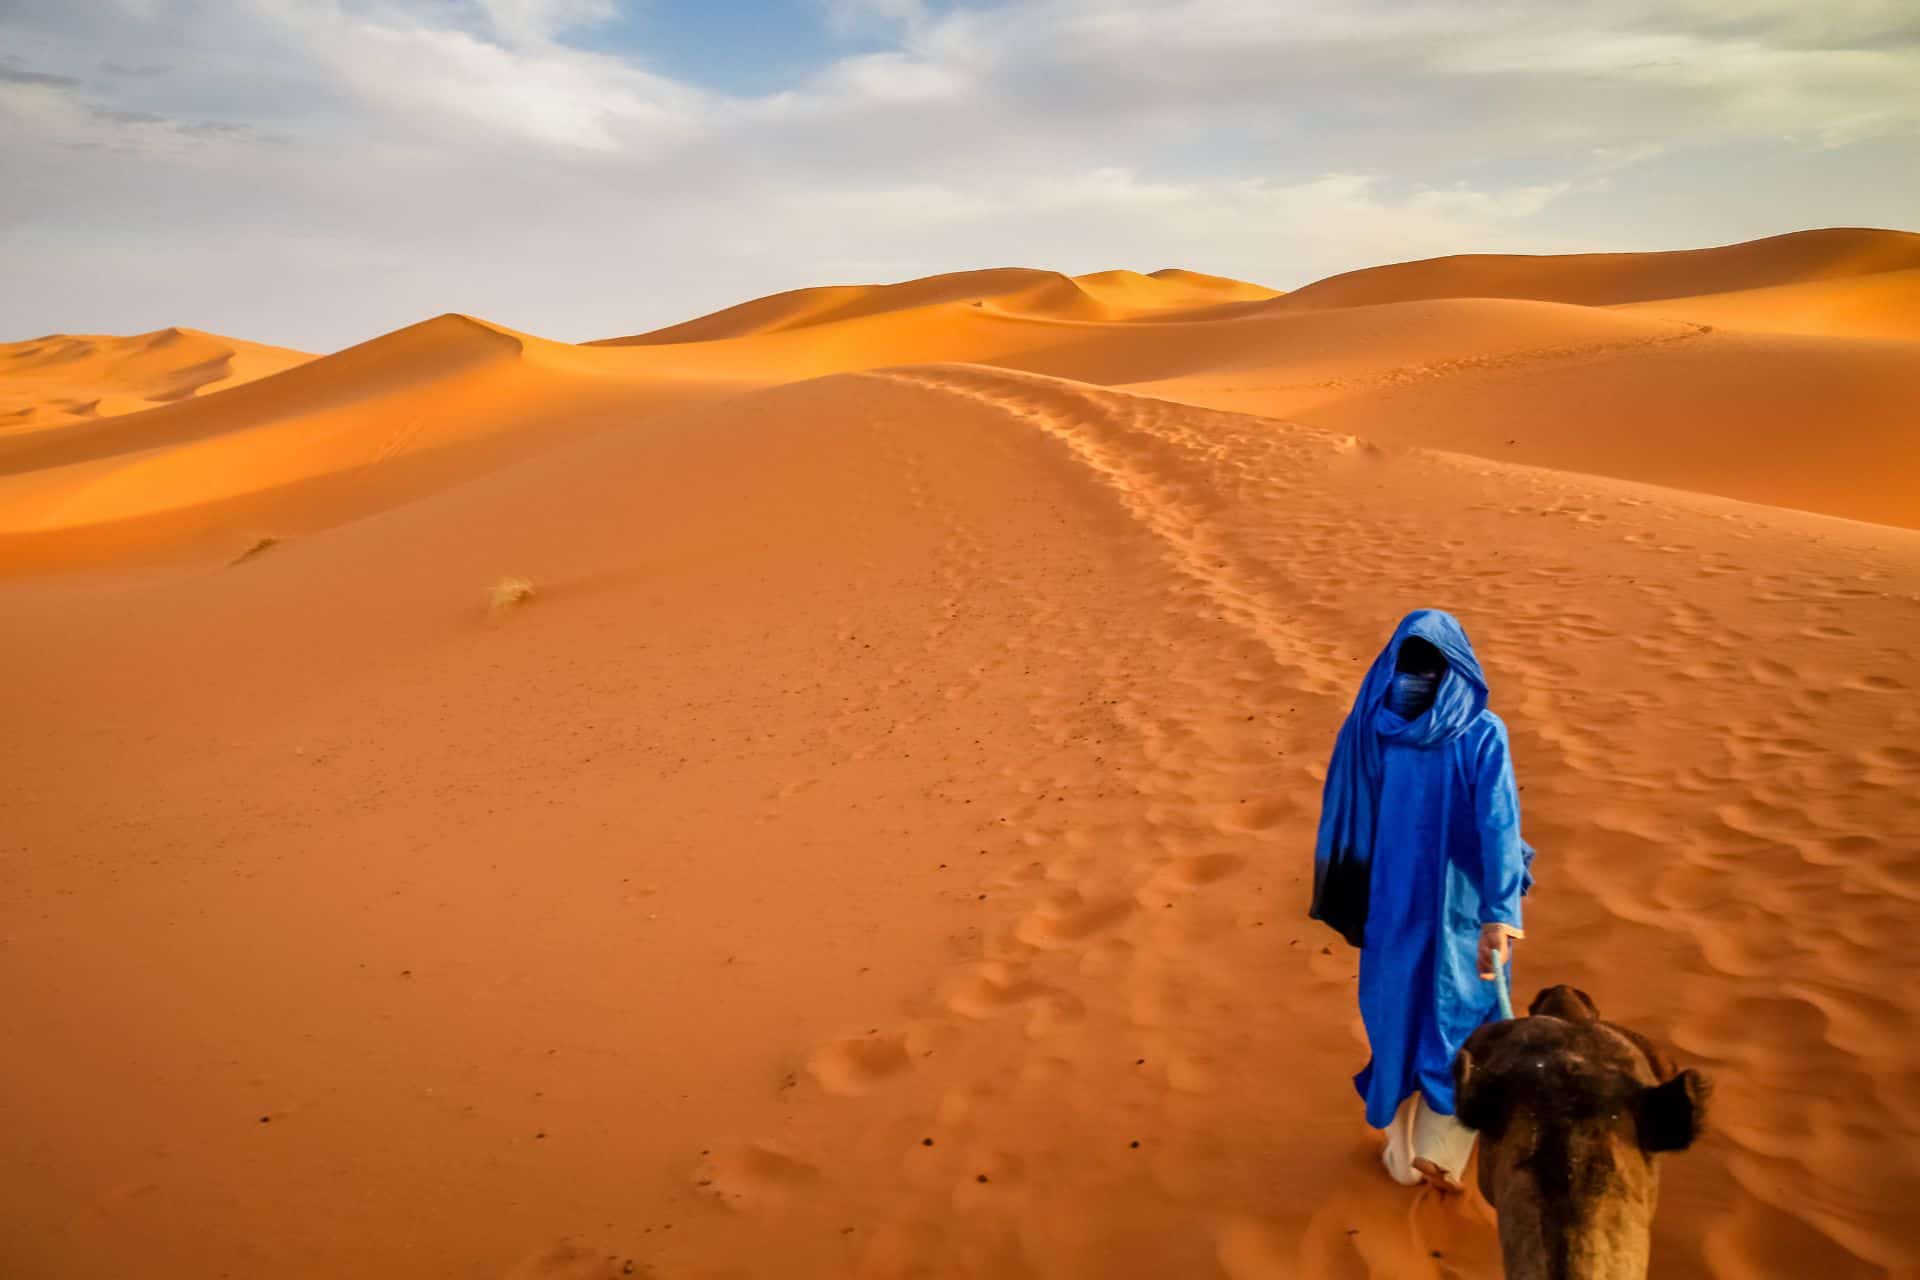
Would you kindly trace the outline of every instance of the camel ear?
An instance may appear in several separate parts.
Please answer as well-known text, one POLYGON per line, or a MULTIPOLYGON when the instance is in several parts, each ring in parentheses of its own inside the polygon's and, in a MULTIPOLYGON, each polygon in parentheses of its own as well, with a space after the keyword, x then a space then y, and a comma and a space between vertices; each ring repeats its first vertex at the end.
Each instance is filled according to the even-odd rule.
POLYGON ((1491 1132, 1498 1128, 1502 1120, 1506 1099, 1504 1086, 1477 1063, 1469 1051, 1463 1047, 1453 1063, 1455 1102, 1455 1116, 1459 1123, 1474 1131, 1491 1132))
POLYGON ((1711 1092, 1711 1082, 1698 1071, 1689 1069, 1681 1072, 1660 1084, 1643 1089, 1637 1097, 1636 1110, 1640 1147, 1648 1153, 1685 1150, 1694 1142, 1704 1127, 1707 1105, 1711 1092))
POLYGON ((1497 1133, 1504 1125, 1508 1099, 1506 1085, 1485 1068, 1496 1046, 1518 1025, 1517 1019, 1483 1025, 1472 1034, 1456 1056, 1452 1065, 1454 1084, 1456 1117, 1461 1124, 1477 1131, 1497 1133))

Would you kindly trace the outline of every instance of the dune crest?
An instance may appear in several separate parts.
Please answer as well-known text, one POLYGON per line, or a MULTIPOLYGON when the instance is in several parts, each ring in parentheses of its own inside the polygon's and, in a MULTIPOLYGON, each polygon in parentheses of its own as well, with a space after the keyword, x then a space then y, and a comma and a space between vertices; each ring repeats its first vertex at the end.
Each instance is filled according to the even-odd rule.
POLYGON ((1288 305, 1300 307, 1352 306, 1446 297, 1510 297, 1598 306, 1745 290, 1810 281, 1841 279, 1920 267, 1920 234, 1876 229, 1836 228, 1798 232, 1714 248, 1660 252, 1558 255, 1461 255, 1363 269, 1323 279, 1288 295, 1288 305))
POLYGON ((100 335, 55 334, 0 346, 0 438, 11 432, 67 425, 74 422, 136 412, 161 404, 228 389, 312 359, 304 353, 176 327, 128 337, 100 335))
POLYGON ((1906 426, 1920 409, 1914 305, 1920 235, 1839 228, 1678 253, 1439 259, 1337 276, 1290 293, 1188 271, 1061 273, 1015 268, 963 272, 880 286, 835 286, 774 295, 647 334, 578 345, 553 342, 469 316, 447 315, 205 395, 239 356, 184 362, 226 342, 190 332, 21 345, 0 375, 23 415, 67 425, 0 433, 0 564, 47 568, 128 554, 233 554, 264 520, 305 532, 372 513, 600 430, 764 387, 840 373, 940 361, 984 365, 1130 390, 1172 401, 1307 423, 1393 445, 1435 447, 1550 468, 1609 475, 1890 524, 1920 526, 1920 493, 1901 478, 1920 467, 1920 442, 1906 426), (180 394, 143 411, 78 417, 42 380, 50 369, 111 369, 152 395, 180 394))
POLYGON ((1071 277, 1056 272, 1019 268, 1002 268, 942 274, 890 285, 844 285, 802 289, 752 301, 649 333, 601 340, 590 345, 627 346, 701 342, 765 334, 880 315, 947 306, 991 306, 1000 313, 1065 320, 1111 321, 1139 314, 1163 313, 1223 303, 1257 301, 1279 296, 1276 291, 1245 282, 1177 270, 1161 270, 1148 275, 1116 270, 1071 277))
POLYGON ((1714 294, 1683 296, 1625 305, 1619 309, 1713 324, 1720 327, 1815 336, 1920 340, 1920 265, 1912 268, 1818 280, 1792 282, 1714 294))
POLYGON ((16 564, 41 567, 177 551, 217 554, 267 524, 280 533, 304 532, 364 516, 598 430, 635 410, 650 411, 733 384, 726 379, 652 368, 635 375, 593 350, 537 338, 471 317, 449 313, 253 381, 220 395, 0 441, 0 547, 11 547, 16 564))

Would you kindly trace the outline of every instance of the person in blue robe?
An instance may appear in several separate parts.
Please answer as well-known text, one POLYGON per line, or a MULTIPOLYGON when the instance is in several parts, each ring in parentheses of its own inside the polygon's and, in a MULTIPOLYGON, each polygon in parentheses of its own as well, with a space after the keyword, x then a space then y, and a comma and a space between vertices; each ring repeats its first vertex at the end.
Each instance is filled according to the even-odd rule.
POLYGON ((1474 1029, 1499 1017, 1496 981, 1522 928, 1521 899, 1530 886, 1533 851, 1521 838, 1520 809, 1506 726, 1488 707, 1489 686, 1462 625, 1447 612, 1419 609, 1404 618, 1362 682, 1329 763, 1316 849, 1313 918, 1325 921, 1361 950, 1358 997, 1372 1058, 1354 1079, 1369 1124, 1387 1135, 1383 1161, 1395 1181, 1456 1186, 1472 1149, 1473 1135, 1455 1120, 1451 1062, 1474 1029))

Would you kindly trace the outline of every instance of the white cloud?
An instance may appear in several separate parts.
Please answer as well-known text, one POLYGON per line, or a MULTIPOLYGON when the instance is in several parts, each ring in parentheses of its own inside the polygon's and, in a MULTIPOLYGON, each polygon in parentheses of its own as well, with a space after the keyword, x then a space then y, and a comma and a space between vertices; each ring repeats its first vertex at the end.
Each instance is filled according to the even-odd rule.
POLYGON ((815 96, 831 105, 878 105, 958 99, 974 85, 961 69, 895 52, 885 52, 840 59, 815 84, 815 96))
POLYGON ((338 5, 306 0, 279 0, 271 12, 336 83, 401 135, 433 131, 437 124, 459 125, 484 134, 607 151, 682 137, 698 125, 705 106, 699 92, 613 58, 554 45, 547 37, 598 6, 540 0, 485 0, 489 18, 512 32, 515 44, 501 44, 459 28, 437 27, 398 12, 380 20, 358 16, 338 5))
POLYGON ((832 25, 842 33, 865 30, 875 27, 890 28, 919 26, 927 22, 931 16, 924 0, 822 0, 824 12, 832 25))
POLYGON ((1476 190, 1457 184, 1450 187, 1423 190, 1414 194, 1408 202, 1409 209, 1462 220, 1479 219, 1509 220, 1530 218, 1540 213, 1571 189, 1573 183, 1561 181, 1493 190, 1476 190))
POLYGON ((897 264, 902 274, 984 265, 1194 267, 1286 285, 1367 263, 1454 251, 1645 247, 1719 241, 1817 223, 1888 222, 1920 204, 1915 167, 1888 163, 1920 133, 1920 37, 1900 4, 1838 1, 1819 10, 1781 0, 1585 4, 1266 0, 1042 0, 938 10, 916 0, 820 0, 822 16, 858 51, 809 69, 764 97, 722 93, 595 44, 619 15, 611 0, 17 0, 0 23, 0 153, 11 195, 0 211, 0 328, 128 330, 181 322, 298 344, 331 346, 452 307, 567 339, 631 330, 776 289, 821 282, 854 264, 897 264), (1762 147, 1777 177, 1751 162, 1762 147))
POLYGON ((565 32, 609 22, 618 15, 612 0, 476 0, 492 32, 507 43, 521 45, 546 43, 565 32))
MULTIPOLYGON (((1836 141, 1883 132, 1920 131, 1920 51, 1846 47, 1803 48, 1749 37, 1717 38, 1698 32, 1651 31, 1593 32, 1571 40, 1563 33, 1514 32, 1484 43, 1451 49, 1435 65, 1454 75, 1509 74, 1576 76, 1620 85, 1651 84, 1687 91, 1702 105, 1714 133, 1804 133, 1836 141)), ((1682 132, 1697 132, 1699 122, 1682 122, 1682 132)))

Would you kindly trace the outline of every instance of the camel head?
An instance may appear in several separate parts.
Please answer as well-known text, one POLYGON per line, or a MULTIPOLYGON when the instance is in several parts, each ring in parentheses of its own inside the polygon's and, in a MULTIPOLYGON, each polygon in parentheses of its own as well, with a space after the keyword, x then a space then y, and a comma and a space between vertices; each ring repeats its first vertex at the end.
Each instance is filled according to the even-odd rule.
POLYGON ((1601 1020, 1586 993, 1562 986, 1547 988, 1531 1003, 1528 1016, 1483 1026, 1469 1038, 1454 1062, 1457 1118, 1480 1134, 1479 1186, 1497 1213, 1507 1280, 1644 1280, 1658 1186, 1657 1156, 1691 1146, 1703 1123, 1710 1082, 1694 1070, 1681 1071, 1642 1036, 1601 1020))

